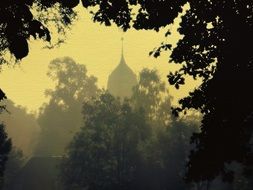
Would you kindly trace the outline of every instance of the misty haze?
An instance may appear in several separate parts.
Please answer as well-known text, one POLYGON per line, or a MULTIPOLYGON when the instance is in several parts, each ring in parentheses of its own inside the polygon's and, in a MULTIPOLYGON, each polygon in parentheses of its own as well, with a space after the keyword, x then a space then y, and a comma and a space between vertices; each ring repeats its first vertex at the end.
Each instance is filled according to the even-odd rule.
POLYGON ((253 0, 193 0, 40 0, 1 0, 0 5, 0 190, 253 190, 253 92, 251 88, 253 81, 253 57, 252 53, 253 35, 253 0))

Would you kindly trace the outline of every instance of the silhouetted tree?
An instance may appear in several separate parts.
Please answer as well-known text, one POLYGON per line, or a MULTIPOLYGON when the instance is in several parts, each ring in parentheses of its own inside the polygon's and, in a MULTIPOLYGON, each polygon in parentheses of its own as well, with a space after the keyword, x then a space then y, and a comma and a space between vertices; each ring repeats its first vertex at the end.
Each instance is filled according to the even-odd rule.
POLYGON ((0 19, 0 60, 0 64, 7 62, 3 57, 4 53, 8 51, 15 56, 16 59, 21 59, 26 56, 27 56, 29 51, 28 40, 32 37, 35 39, 42 39, 49 42, 51 41, 51 37, 50 32, 48 28, 49 22, 54 22, 54 25, 59 29, 58 32, 60 33, 64 33, 64 28, 69 25, 75 16, 72 8, 78 4, 80 0, 72 0, 70 1, 62 0, 12 0, 2 0, 0 4, 0 14, 2 15, 0 19))
POLYGON ((66 57, 56 59, 50 62, 49 67, 48 76, 57 83, 55 89, 46 91, 46 95, 50 98, 49 103, 44 104, 39 113, 38 119, 38 123, 41 128, 41 133, 39 137, 39 141, 37 147, 35 151, 36 155, 50 156, 55 155, 60 156, 64 151, 65 146, 69 143, 73 136, 78 130, 81 126, 82 120, 81 109, 83 101, 84 101, 96 95, 97 91, 96 83, 97 79, 92 76, 87 76, 87 71, 85 65, 77 64, 72 58, 66 57))
MULTIPOLYGON (((75 6, 79 4, 79 0, 31 0, 2 0, 0 3, 0 16, 1 14, 0 23, 0 66, 9 62, 9 60, 6 60, 4 56, 7 52, 14 56, 17 61, 23 58, 28 55, 29 51, 29 47, 28 42, 31 38, 36 39, 41 39, 45 41, 50 42, 49 48, 50 48, 60 43, 65 39, 59 35, 65 36, 66 30, 76 16, 76 15, 72 9, 75 6), (58 34, 58 41, 51 43, 51 37, 49 29, 49 25, 52 28, 53 25, 57 30, 58 34)), ((0 99, 2 99, 5 95, 0 88, 0 99)))
POLYGON ((145 121, 145 117, 142 111, 134 111, 127 101, 122 102, 118 99, 116 99, 108 93, 102 92, 99 97, 89 101, 84 101, 83 110, 84 124, 80 132, 77 133, 73 139, 68 149, 66 157, 61 166, 61 177, 66 189, 87 189, 92 190, 101 189, 132 189, 134 182, 136 179, 136 171, 138 167, 138 144, 146 139, 149 133, 149 127, 145 121))

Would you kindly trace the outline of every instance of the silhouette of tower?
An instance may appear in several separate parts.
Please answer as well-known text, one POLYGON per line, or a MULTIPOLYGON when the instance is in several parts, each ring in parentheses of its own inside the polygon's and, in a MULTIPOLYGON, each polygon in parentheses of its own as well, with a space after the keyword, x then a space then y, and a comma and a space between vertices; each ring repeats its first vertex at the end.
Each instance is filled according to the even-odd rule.
POLYGON ((136 84, 137 86, 137 79, 135 74, 131 69, 126 63, 124 56, 123 41, 124 40, 123 38, 121 39, 122 41, 121 58, 119 63, 117 67, 113 70, 111 74, 109 75, 108 80, 107 88, 109 92, 113 95, 117 97, 123 98, 127 97, 129 98, 132 94, 132 89, 136 84))

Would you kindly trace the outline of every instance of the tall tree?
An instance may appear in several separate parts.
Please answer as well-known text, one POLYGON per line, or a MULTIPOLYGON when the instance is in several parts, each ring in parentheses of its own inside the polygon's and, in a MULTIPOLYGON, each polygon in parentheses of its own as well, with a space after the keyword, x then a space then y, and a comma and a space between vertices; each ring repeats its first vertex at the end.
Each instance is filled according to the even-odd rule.
POLYGON ((99 97, 89 101, 85 101, 83 108, 84 124, 80 132, 77 133, 73 139, 68 149, 66 157, 61 166, 62 173, 61 177, 66 189, 87 189, 91 190, 100 189, 130 189, 134 188, 134 182, 136 179, 136 172, 138 165, 138 144, 148 136, 149 128, 142 111, 134 111, 127 101, 122 103, 119 99, 115 99, 114 97, 107 93, 102 92, 99 97))
POLYGON ((77 64, 73 59, 68 57, 58 58, 50 62, 48 76, 57 83, 55 89, 46 91, 46 95, 50 98, 49 103, 45 104, 41 109, 38 118, 38 122, 41 128, 41 133, 39 137, 39 141, 35 153, 38 155, 52 155, 62 155, 66 146, 75 133, 81 126, 82 118, 81 112, 82 102, 96 95, 97 91, 96 81, 98 80, 95 77, 87 75, 87 71, 85 65, 77 64))
POLYGON ((150 70, 146 68, 144 68, 139 74, 139 79, 138 83, 133 89, 133 93, 131 98, 131 102, 135 108, 140 109, 138 108, 142 108, 144 109, 146 114, 149 121, 150 122, 155 122, 157 127, 158 126, 160 125, 164 126, 168 124, 171 120, 171 103, 172 97, 169 93, 168 89, 166 86, 165 82, 162 81, 159 75, 157 70, 150 70))

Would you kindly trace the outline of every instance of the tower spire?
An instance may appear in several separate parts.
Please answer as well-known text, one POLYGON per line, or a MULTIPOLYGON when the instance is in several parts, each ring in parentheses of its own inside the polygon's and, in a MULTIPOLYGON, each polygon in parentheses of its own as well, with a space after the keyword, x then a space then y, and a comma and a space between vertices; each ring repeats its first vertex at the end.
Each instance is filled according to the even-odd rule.
POLYGON ((136 76, 135 74, 127 64, 124 58, 124 42, 123 34, 122 33, 120 41, 121 40, 121 51, 120 49, 120 47, 118 47, 118 53, 120 54, 119 50, 121 53, 121 58, 119 63, 109 76, 108 79, 107 88, 110 93, 116 97, 120 97, 122 101, 124 97, 126 97, 130 98, 132 95, 132 88, 137 85, 137 81, 136 76))
POLYGON ((126 64, 124 57, 124 39, 122 35, 121 40, 122 42, 121 47, 122 45, 121 50, 121 57, 120 64, 126 64))
POLYGON ((121 40, 122 42, 121 47, 122 45, 121 50, 121 55, 123 58, 124 54, 124 37, 122 35, 121 40))

